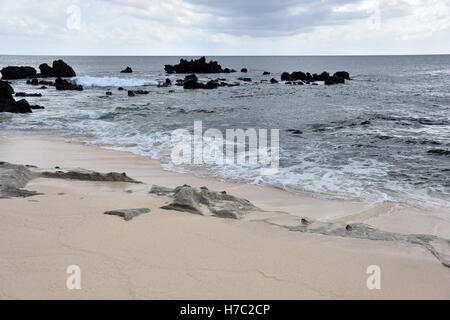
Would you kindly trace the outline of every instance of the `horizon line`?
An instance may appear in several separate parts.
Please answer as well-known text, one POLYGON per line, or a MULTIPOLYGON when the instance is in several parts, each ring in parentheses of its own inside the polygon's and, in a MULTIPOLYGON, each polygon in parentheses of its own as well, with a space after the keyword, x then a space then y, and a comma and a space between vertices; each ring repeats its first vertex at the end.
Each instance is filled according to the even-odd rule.
POLYGON ((209 55, 202 54, 196 55, 131 55, 97 55, 63 54, 6 54, 0 53, 0 56, 48 56, 52 57, 56 56, 75 57, 204 57, 246 57, 373 57, 380 56, 378 57, 387 56, 441 56, 450 55, 450 53, 422 53, 418 54, 414 53, 406 54, 335 54, 325 55, 321 54, 313 55, 315 54, 309 55, 213 55, 215 54, 209 55))

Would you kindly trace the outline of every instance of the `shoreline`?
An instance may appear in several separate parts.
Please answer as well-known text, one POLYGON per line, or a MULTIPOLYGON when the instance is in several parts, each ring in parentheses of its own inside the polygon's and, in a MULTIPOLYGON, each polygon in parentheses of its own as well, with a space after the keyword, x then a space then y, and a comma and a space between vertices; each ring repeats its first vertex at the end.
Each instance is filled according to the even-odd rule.
POLYGON ((391 203, 371 204, 354 201, 320 199, 292 194, 276 188, 200 178, 188 173, 182 174, 163 170, 159 161, 125 152, 103 149, 99 147, 65 142, 65 138, 31 134, 20 136, 11 131, 0 131, 0 160, 18 164, 36 165, 40 168, 81 168, 103 172, 122 172, 146 184, 133 186, 123 183, 108 183, 43 179, 32 180, 26 187, 44 194, 30 198, 2 199, 2 236, 0 276, 0 298, 66 298, 70 299, 91 298, 146 298, 163 299, 168 298, 231 299, 235 298, 302 299, 306 298, 329 299, 382 299, 449 298, 450 271, 422 247, 404 242, 379 241, 294 232, 259 222, 251 215, 241 220, 221 219, 159 209, 167 199, 149 196, 149 186, 155 184, 172 188, 187 183, 195 187, 203 186, 247 199, 265 211, 283 211, 290 215, 270 217, 276 224, 291 225, 303 217, 324 222, 362 222, 390 232, 433 234, 450 240, 450 223, 438 212, 425 212, 421 209, 391 203), (85 278, 84 290, 73 292, 65 288, 64 264, 74 264, 73 259, 81 265, 85 278), (129 222, 103 215, 104 211, 139 207, 151 209, 151 213, 140 216, 129 222), (367 265, 379 264, 383 272, 382 290, 368 290, 365 285, 367 265))
MULTIPOLYGON (((135 162, 140 165, 129 167, 130 173, 135 172, 136 176, 142 177, 144 182, 173 188, 183 184, 188 180, 193 187, 210 186, 214 189, 227 189, 242 193, 242 197, 257 203, 260 207, 275 211, 277 209, 285 211, 292 215, 309 217, 325 222, 343 219, 347 222, 362 222, 394 232, 430 234, 450 239, 450 218, 447 217, 446 208, 440 207, 424 207, 404 202, 387 200, 382 202, 368 202, 356 199, 349 199, 331 198, 312 195, 295 193, 273 186, 251 184, 244 181, 237 181, 216 176, 208 176, 198 175, 194 172, 182 172, 164 169, 160 160, 128 151, 116 150, 105 145, 89 144, 88 138, 76 136, 51 136, 52 132, 50 130, 46 133, 26 132, 15 130, 0 130, 0 138, 14 139, 16 143, 23 139, 26 144, 35 141, 56 143, 66 147, 69 152, 71 148, 66 145, 76 146, 77 150, 89 150, 90 158, 79 161, 68 161, 63 158, 58 162, 66 162, 68 168, 81 167, 91 170, 102 171, 121 171, 120 167, 105 161, 92 167, 81 165, 90 161, 94 164, 98 163, 95 155, 121 155, 121 160, 131 163, 135 162), (277 199, 273 205, 261 194, 265 189, 272 199, 274 194, 277 199), (412 214, 418 221, 413 225, 406 215, 412 214), (149 168, 150 174, 143 172, 142 168, 149 168), (322 211, 333 211, 327 214, 322 211), (169 179, 165 179, 165 175, 169 176, 169 179), (313 211, 309 216, 308 211, 313 211), (320 208, 314 210, 315 206, 320 208)), ((44 157, 38 164, 29 163, 34 166, 51 168, 58 165, 56 160, 54 165, 44 157)), ((0 159, 1 160, 21 164, 20 157, 0 159)))

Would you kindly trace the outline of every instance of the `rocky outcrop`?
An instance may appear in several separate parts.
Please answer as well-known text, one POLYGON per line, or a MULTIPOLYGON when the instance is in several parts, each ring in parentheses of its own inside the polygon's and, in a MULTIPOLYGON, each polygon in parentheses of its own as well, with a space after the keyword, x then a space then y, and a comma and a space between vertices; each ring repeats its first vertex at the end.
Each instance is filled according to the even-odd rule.
POLYGON ((217 61, 211 61, 207 63, 205 56, 197 60, 191 60, 189 61, 185 59, 181 59, 179 64, 175 65, 165 65, 165 71, 170 74, 175 73, 228 73, 236 71, 228 69, 229 68, 224 69, 219 65, 217 61))
POLYGON ((245 214, 259 209, 252 204, 247 200, 243 199, 221 192, 212 191, 205 188, 199 189, 186 185, 171 189, 158 186, 153 186, 150 193, 172 197, 173 201, 169 204, 162 207, 162 209, 179 211, 202 215, 210 215, 223 218, 241 219, 245 214))
POLYGON ((121 73, 133 73, 133 69, 132 71, 131 67, 128 66, 128 67, 121 71, 121 73))
POLYGON ((241 71, 241 73, 247 73, 248 71, 248 69, 246 68, 242 68, 241 71))
POLYGON ((101 173, 93 171, 81 169, 76 170, 62 171, 61 170, 55 171, 48 171, 40 172, 39 176, 46 178, 65 179, 88 181, 113 182, 142 183, 127 176, 126 173, 118 173, 114 172, 106 173, 101 173))
POLYGON ((133 218, 142 214, 149 213, 151 210, 147 208, 139 208, 137 209, 124 209, 108 211, 104 212, 104 214, 109 215, 113 215, 118 216, 124 218, 125 221, 129 221, 133 219, 133 218))
POLYGON ((275 79, 273 77, 270 81, 271 84, 275 84, 279 82, 275 79))
POLYGON ((0 161, 0 198, 21 197, 27 197, 37 195, 39 194, 37 192, 25 190, 23 189, 29 181, 33 179, 34 175, 27 166, 20 165, 16 165, 0 161))
POLYGON ((65 91, 69 90, 74 91, 83 91, 83 87, 81 85, 77 85, 64 79, 58 78, 55 80, 55 84, 56 90, 65 91))
POLYGON ((67 77, 75 77, 76 73, 71 66, 70 66, 62 60, 56 60, 54 61, 53 62, 52 67, 45 63, 40 65, 39 68, 41 72, 39 75, 41 77, 54 77, 58 78, 67 77))
POLYGON ((2 74, 2 79, 7 80, 13 80, 22 79, 35 78, 37 75, 36 69, 32 67, 27 67, 9 66, 4 68, 0 71, 2 74))
POLYGON ((204 83, 198 82, 198 77, 197 79, 196 75, 193 74, 191 75, 186 76, 183 82, 183 88, 186 89, 215 89, 219 87, 219 83, 215 80, 211 80, 206 83, 204 83))
POLYGON ((312 83, 318 81, 323 81, 326 85, 341 84, 345 83, 345 80, 350 80, 350 76, 348 72, 342 71, 337 72, 332 76, 327 72, 323 72, 320 74, 315 74, 308 73, 310 72, 305 73, 300 71, 289 73, 284 71, 281 76, 281 81, 292 82, 296 82, 296 84, 300 84, 308 83, 312 83))

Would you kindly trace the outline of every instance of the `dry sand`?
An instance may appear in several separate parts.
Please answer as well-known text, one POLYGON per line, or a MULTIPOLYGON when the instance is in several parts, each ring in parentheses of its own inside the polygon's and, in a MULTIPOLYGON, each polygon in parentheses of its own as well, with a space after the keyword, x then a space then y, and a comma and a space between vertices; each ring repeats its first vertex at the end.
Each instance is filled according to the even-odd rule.
POLYGON ((243 220, 222 219, 159 209, 169 199, 148 195, 150 184, 173 187, 187 183, 196 187, 204 186, 248 199, 265 210, 286 211, 293 216, 274 216, 273 221, 287 225, 297 223, 296 216, 325 221, 364 222, 388 231, 408 233, 427 233, 450 239, 450 223, 442 209, 429 211, 404 205, 389 203, 370 205, 355 201, 324 200, 294 195, 277 189, 201 178, 162 170, 159 162, 128 153, 107 150, 75 143, 66 143, 63 139, 38 136, 11 136, 11 131, 0 134, 0 161, 35 165, 41 168, 83 168, 104 172, 125 172, 131 177, 146 183, 141 185, 60 180, 39 178, 31 181, 26 188, 44 194, 27 198, 0 199, 0 299, 348 299, 450 299, 450 269, 445 267, 423 247, 404 242, 362 240, 294 232, 256 221, 252 215, 243 220), (103 215, 104 211, 129 208, 148 208, 152 211, 127 222, 116 216, 103 215), (66 285, 66 267, 77 264, 81 269, 81 290, 67 290, 66 285), (381 269, 381 290, 368 290, 366 268, 377 264, 381 269))

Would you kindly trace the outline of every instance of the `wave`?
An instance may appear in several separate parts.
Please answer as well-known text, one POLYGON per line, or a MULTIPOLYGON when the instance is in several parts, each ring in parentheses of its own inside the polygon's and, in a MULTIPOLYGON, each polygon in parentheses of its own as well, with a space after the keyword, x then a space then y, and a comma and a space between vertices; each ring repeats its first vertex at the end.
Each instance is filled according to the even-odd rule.
POLYGON ((99 77, 83 76, 75 77, 71 78, 71 82, 86 87, 126 87, 149 86, 156 86, 159 84, 158 81, 149 79, 127 78, 109 77, 99 77))

